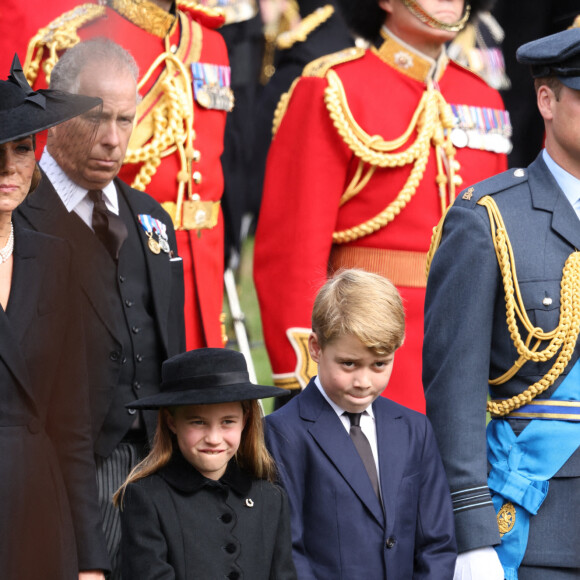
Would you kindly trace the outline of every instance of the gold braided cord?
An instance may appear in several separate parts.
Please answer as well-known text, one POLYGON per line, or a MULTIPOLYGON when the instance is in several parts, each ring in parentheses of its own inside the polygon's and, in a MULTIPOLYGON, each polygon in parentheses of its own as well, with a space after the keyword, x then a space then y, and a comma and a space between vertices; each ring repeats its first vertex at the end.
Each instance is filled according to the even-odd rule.
POLYGON ((291 48, 295 43, 306 41, 309 35, 331 17, 334 12, 334 8, 330 3, 319 7, 302 19, 296 28, 281 33, 276 40, 276 45, 279 50, 286 50, 291 48))
POLYGON ((191 10, 202 13, 212 18, 225 18, 226 14, 224 9, 219 7, 211 7, 201 4, 196 0, 178 0, 177 5, 178 9, 184 9, 191 10))
POLYGON ((502 217, 495 201, 488 195, 477 202, 487 209, 490 221, 492 237, 502 277, 506 304, 506 320, 512 341, 519 355, 518 359, 509 371, 497 378, 489 381, 490 385, 499 385, 504 383, 516 374, 519 369, 528 361, 543 362, 550 360, 560 351, 551 369, 538 381, 521 393, 503 401, 488 401, 487 410, 495 417, 504 416, 533 400, 537 396, 552 386, 567 366, 573 354, 580 331, 580 251, 573 252, 565 262, 561 283, 559 324, 554 330, 547 332, 533 326, 527 315, 518 284, 513 250, 502 217), (527 339, 523 340, 517 324, 518 320, 527 333, 527 339), (542 341, 550 341, 543 350, 538 350, 542 341))
POLYGON ((164 64, 166 70, 164 77, 161 81, 161 90, 163 97, 153 109, 153 134, 150 141, 138 149, 127 149, 125 163, 142 164, 131 186, 139 190, 145 191, 163 158, 176 150, 180 158, 181 169, 178 175, 178 190, 175 223, 181 223, 182 206, 185 194, 185 187, 191 193, 191 170, 194 153, 193 142, 195 135, 193 127, 193 99, 190 88, 191 81, 185 65, 171 51, 166 51, 157 57, 139 83, 139 90, 145 85, 159 65, 164 64))
MULTIPOLYGON (((400 167, 413 164, 408 179, 396 198, 378 215, 355 227, 333 233, 333 242, 338 244, 352 241, 373 233, 386 226, 401 212, 416 192, 422 178, 429 159, 431 144, 438 150, 437 155, 445 155, 450 161, 451 181, 447 178, 439 158, 437 182, 441 194, 451 182, 450 198, 454 189, 456 164, 454 160, 455 150, 444 130, 453 128, 453 115, 451 109, 439 91, 429 82, 407 129, 400 137, 390 141, 385 141, 378 135, 370 136, 358 125, 349 109, 343 85, 336 73, 331 69, 327 74, 328 85, 324 97, 327 109, 338 133, 355 156, 373 167, 400 167), (391 153, 407 142, 415 130, 416 138, 407 149, 396 153, 391 153)), ((343 200, 350 199, 363 188, 353 178, 343 196, 343 200)), ((372 173, 362 177, 360 166, 355 176, 368 181, 372 173)), ((443 195, 442 208, 446 207, 445 195, 443 195)))
POLYGON ((287 110, 290 99, 295 87, 300 79, 299 77, 294 80, 288 92, 282 94, 279 100, 273 117, 272 132, 272 138, 276 135, 282 120, 287 110))
POLYGON ((83 4, 61 15, 44 28, 40 29, 36 35, 29 41, 24 67, 24 71, 28 82, 32 85, 36 81, 44 54, 46 48, 49 54, 42 67, 46 77, 46 83, 49 84, 51 72, 58 60, 58 52, 66 50, 80 42, 77 31, 89 22, 98 18, 104 17, 107 9, 103 6, 92 4, 83 4))
POLYGON ((427 254, 426 269, 425 274, 427 280, 431 265, 434 255, 439 247, 441 240, 443 232, 443 225, 446 217, 451 205, 449 205, 440 220, 438 224, 434 227, 429 250, 427 254))

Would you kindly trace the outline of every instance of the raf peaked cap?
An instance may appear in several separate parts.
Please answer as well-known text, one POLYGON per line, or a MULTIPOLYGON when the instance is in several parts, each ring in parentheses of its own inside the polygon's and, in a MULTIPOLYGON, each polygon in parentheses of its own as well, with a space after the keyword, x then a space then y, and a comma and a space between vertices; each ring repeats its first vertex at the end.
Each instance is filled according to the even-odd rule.
POLYGON ((39 132, 86 112, 102 104, 102 99, 66 93, 49 89, 33 90, 28 83, 23 73, 19 59, 15 54, 8 80, 0 81, 0 144, 21 139, 39 132))
POLYGON ((580 28, 572 28, 525 44, 516 51, 516 58, 520 63, 530 65, 533 78, 556 76, 563 84, 572 89, 580 90, 580 28))
POLYGON ((153 409, 169 406, 212 404, 258 399, 288 395, 289 391, 277 387, 257 385, 250 382, 244 355, 239 352, 223 348, 202 348, 183 353, 166 360, 162 366, 162 380, 159 393, 127 404, 126 408, 143 409, 153 409))

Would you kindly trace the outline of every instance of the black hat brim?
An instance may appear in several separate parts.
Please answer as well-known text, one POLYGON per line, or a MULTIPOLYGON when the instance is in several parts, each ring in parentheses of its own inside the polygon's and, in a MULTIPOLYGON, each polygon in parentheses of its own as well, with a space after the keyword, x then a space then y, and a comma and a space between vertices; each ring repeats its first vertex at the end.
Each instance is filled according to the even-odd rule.
POLYGON ((215 404, 249 400, 253 400, 283 396, 288 396, 291 391, 273 386, 258 385, 248 382, 231 385, 211 386, 204 388, 199 388, 180 391, 169 391, 143 398, 125 405, 126 408, 143 410, 174 406, 193 405, 215 404))
POLYGON ((35 134, 69 120, 102 104, 102 99, 80 95, 74 95, 52 90, 41 90, 36 92, 40 94, 46 99, 44 107, 32 101, 27 101, 13 109, 0 111, 0 144, 18 140, 35 134))

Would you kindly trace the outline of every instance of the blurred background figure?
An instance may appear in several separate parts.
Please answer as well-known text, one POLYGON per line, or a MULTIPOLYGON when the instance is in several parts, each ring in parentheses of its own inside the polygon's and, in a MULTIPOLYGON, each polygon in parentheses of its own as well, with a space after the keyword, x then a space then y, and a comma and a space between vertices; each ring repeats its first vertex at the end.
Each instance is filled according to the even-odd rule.
POLYGON ((386 395, 398 402, 424 412, 425 405, 421 382, 421 355, 427 255, 433 228, 455 196, 455 188, 461 181, 466 185, 506 169, 510 127, 499 93, 474 74, 449 60, 444 48, 479 10, 480 3, 460 0, 368 0, 364 1, 341 0, 340 7, 349 31, 368 40, 371 48, 350 47, 308 63, 299 81, 280 100, 274 123, 275 134, 268 154, 262 203, 256 236, 254 277, 261 309, 264 334, 276 384, 298 392, 316 372, 305 345, 310 332, 310 314, 315 292, 331 271, 356 266, 379 273, 393 281, 403 297, 407 319, 405 343, 397 353, 397 361, 386 395))

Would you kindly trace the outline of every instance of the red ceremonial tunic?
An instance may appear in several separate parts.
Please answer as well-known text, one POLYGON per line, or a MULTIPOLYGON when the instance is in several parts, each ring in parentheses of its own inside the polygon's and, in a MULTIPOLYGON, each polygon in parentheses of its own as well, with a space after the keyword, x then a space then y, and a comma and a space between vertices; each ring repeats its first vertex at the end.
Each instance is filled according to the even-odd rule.
MULTIPOLYGON (((102 36, 108 37, 121 45, 133 55, 139 67, 140 80, 147 73, 157 57, 163 53, 169 53, 182 62, 189 77, 187 84, 193 103, 193 142, 194 155, 191 170, 193 199, 207 203, 206 208, 215 215, 212 223, 199 229, 190 229, 181 223, 175 223, 178 252, 183 261, 185 281, 185 318, 187 350, 205 346, 220 347, 224 344, 221 319, 223 294, 223 218, 219 204, 223 191, 223 177, 220 159, 223 149, 223 139, 227 111, 200 106, 193 96, 191 63, 229 66, 226 46, 220 34, 204 25, 222 24, 224 19, 212 15, 202 7, 191 9, 178 6, 176 17, 144 0, 115 0, 108 3, 116 8, 103 7, 103 14, 92 19, 76 31, 81 40, 102 36)), ((143 163, 125 163, 118 176, 138 189, 142 189, 163 205, 173 218, 175 211, 165 204, 176 204, 178 196, 178 177, 182 169, 182 159, 178 150, 173 147, 169 154, 163 155, 150 180, 142 186, 134 181, 143 163)), ((137 110, 137 117, 128 152, 145 147, 151 142, 154 117, 158 108, 166 105, 166 92, 163 84, 169 60, 165 59, 156 69, 139 91, 142 98, 137 110)), ((34 88, 46 86, 45 77, 41 72, 34 88)), ((186 187, 184 198, 190 198, 186 187)))
MULTIPOLYGON (((324 100, 328 79, 323 75, 318 77, 303 76, 292 91, 288 107, 272 143, 267 162, 264 192, 255 245, 254 276, 260 304, 265 340, 277 384, 291 388, 304 387, 305 374, 315 374, 316 368, 305 369, 306 333, 311 325, 311 311, 315 295, 325 281, 333 244, 333 233, 359 225, 380 213, 402 190, 412 167, 378 168, 360 192, 341 206, 340 201, 360 162, 336 130, 324 100), (303 329, 302 339, 293 342, 290 338, 293 328, 303 329)), ((396 353, 393 372, 385 396, 422 412, 425 408, 421 376, 421 358, 425 288, 424 266, 433 228, 443 216, 436 181, 437 167, 434 149, 431 145, 426 169, 413 197, 394 220, 374 233, 339 246, 343 252, 358 248, 377 250, 389 250, 389 260, 394 260, 388 274, 401 293, 406 313, 406 335, 404 344, 396 353)), ((395 140, 405 132, 425 90, 428 71, 432 63, 390 38, 379 50, 367 50, 359 58, 331 66, 343 85, 348 105, 355 121, 370 136, 379 135, 385 140, 395 140)), ((442 64, 446 68, 436 76, 438 86, 447 103, 504 110, 499 93, 469 71, 445 59, 442 64)), ((505 155, 486 150, 463 147, 456 154, 464 187, 504 170, 507 164, 505 155)), ((369 263, 356 263, 350 265, 378 271, 369 263)), ((415 134, 398 151, 405 149, 415 134)))

